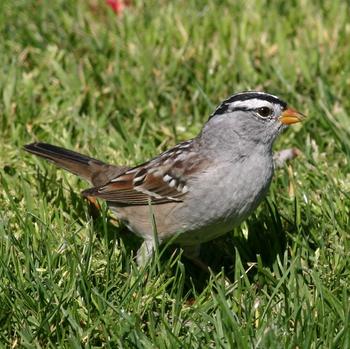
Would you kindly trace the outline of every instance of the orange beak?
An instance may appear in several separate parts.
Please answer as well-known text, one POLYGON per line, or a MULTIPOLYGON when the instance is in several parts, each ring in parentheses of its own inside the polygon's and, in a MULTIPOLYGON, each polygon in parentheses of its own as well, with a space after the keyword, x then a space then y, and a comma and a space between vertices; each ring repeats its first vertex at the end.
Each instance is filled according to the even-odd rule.
POLYGON ((288 125, 300 122, 305 119, 305 115, 304 115, 292 108, 287 108, 281 115, 279 118, 279 121, 283 124, 288 125))

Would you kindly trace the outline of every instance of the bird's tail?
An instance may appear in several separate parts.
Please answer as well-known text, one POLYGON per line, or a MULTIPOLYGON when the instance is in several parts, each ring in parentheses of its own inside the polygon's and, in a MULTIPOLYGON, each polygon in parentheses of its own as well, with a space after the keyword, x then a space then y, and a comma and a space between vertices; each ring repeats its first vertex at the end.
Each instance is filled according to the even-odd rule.
POLYGON ((68 171, 83 178, 96 186, 105 184, 111 179, 123 172, 126 168, 109 165, 103 162, 79 153, 46 143, 33 143, 24 146, 25 150, 31 153, 46 159, 52 162, 59 167, 63 168, 68 171))

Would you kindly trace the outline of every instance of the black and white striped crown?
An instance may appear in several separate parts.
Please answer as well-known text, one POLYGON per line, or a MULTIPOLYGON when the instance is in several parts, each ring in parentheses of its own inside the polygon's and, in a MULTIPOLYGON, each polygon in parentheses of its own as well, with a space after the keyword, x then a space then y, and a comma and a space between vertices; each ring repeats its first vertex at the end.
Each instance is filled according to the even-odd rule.
POLYGON ((237 110, 241 110, 243 109, 247 110, 250 108, 242 108, 241 103, 239 102, 250 101, 251 109, 254 109, 256 104, 262 101, 266 101, 275 104, 279 104, 283 110, 287 108, 287 103, 282 100, 274 95, 263 92, 253 91, 245 91, 233 95, 228 98, 221 103, 210 116, 210 118, 216 115, 224 114, 230 112, 234 111, 236 110, 235 106, 237 106, 237 110))

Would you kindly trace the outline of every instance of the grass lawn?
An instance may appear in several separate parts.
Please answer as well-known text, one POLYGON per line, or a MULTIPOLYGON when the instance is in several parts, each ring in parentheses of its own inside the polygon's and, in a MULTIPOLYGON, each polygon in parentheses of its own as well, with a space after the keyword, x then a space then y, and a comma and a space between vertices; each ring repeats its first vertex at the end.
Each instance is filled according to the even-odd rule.
POLYGON ((350 348, 350 74, 350 3, 342 0, 314 1, 265 1, 135 0, 119 17, 101 0, 17 0, 1 0, 0 8, 0 347, 49 348, 109 347, 114 348, 350 348), (182 140, 195 136, 217 104, 232 93, 248 89, 264 90, 278 95, 307 115, 307 121, 288 130, 275 145, 276 150, 291 147, 300 148, 302 155, 276 172, 268 197, 247 221, 224 236, 203 246, 202 257, 212 268, 211 276, 199 270, 172 248, 164 250, 142 270, 137 269, 134 259, 139 240, 113 220, 103 203, 100 215, 92 219, 87 204, 79 194, 88 184, 22 151, 23 144, 39 140, 85 153, 107 162, 131 165, 144 161, 182 140))

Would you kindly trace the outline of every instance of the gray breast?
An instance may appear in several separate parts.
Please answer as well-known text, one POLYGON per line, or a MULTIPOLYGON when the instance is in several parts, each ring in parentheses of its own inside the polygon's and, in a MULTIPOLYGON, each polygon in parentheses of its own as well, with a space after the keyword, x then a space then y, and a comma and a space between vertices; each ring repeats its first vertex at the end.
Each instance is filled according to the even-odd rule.
POLYGON ((273 165, 272 156, 266 156, 256 155, 249 158, 244 159, 244 162, 234 164, 224 163, 213 166, 211 171, 202 175, 200 181, 197 180, 189 185, 190 189, 187 204, 179 208, 175 214, 178 220, 183 221, 182 231, 187 231, 184 235, 179 237, 178 241, 182 241, 189 244, 207 241, 212 239, 229 231, 234 226, 242 222, 258 205, 267 193, 273 174, 273 165))

